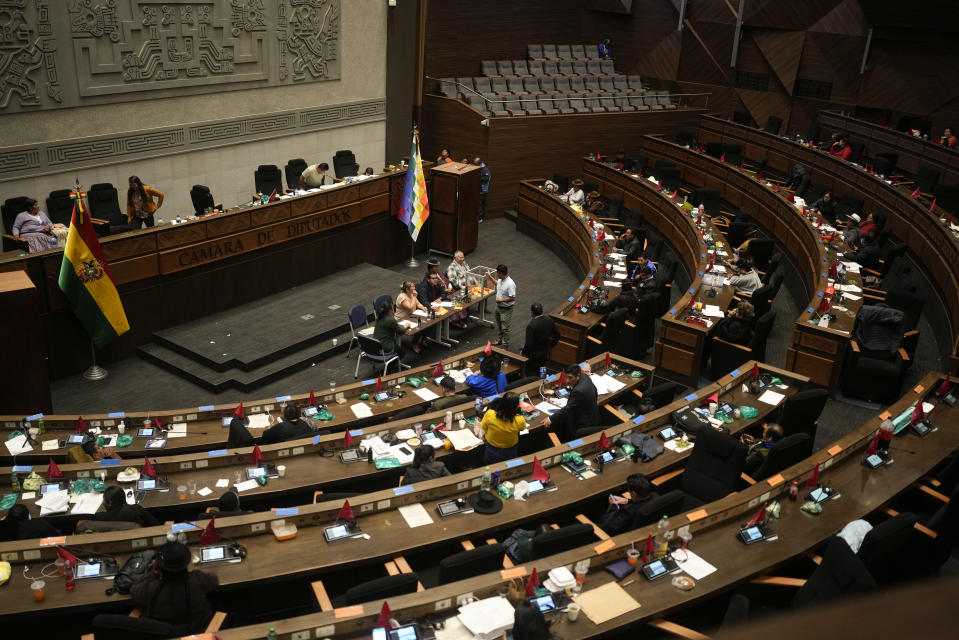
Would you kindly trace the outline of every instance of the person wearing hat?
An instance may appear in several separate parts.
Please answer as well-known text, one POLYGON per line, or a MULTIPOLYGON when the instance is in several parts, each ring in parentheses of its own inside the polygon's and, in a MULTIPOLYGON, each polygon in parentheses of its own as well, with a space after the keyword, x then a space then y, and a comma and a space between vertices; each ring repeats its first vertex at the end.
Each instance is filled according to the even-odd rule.
POLYGON ((273 444, 308 437, 315 435, 314 429, 308 424, 300 418, 299 408, 293 404, 287 404, 283 409, 284 420, 266 430, 260 438, 260 444, 273 444))
POLYGON ((228 517, 253 513, 252 511, 241 509, 240 500, 237 489, 232 486, 229 490, 222 494, 218 500, 216 508, 199 516, 202 518, 211 517, 228 517))
POLYGON ((115 458, 112 448, 108 448, 102 447, 99 443, 98 438, 91 434, 87 434, 82 443, 69 448, 67 452, 67 459, 69 464, 79 464, 92 462, 105 459, 115 458))
POLYGON ((439 385, 442 390, 442 396, 433 401, 432 410, 436 411, 443 410, 461 403, 465 402, 466 398, 456 393, 455 382, 452 377, 446 375, 440 381, 439 385))
POLYGON ((445 291, 448 293, 453 290, 453 286, 450 280, 444 272, 440 268, 440 262, 436 257, 430 256, 427 261, 427 269, 422 281, 427 282, 429 279, 431 274, 435 273, 439 278, 445 291))
POLYGON ((435 460, 435 451, 433 446, 428 444, 423 444, 415 450, 413 460, 411 464, 406 470, 404 475, 402 484, 406 485, 451 475, 444 462, 435 460))
POLYGON ((490 403, 489 407, 482 417, 481 425, 485 444, 484 464, 490 464, 514 458, 518 455, 518 442, 519 432, 526 429, 526 422, 519 410, 519 398, 514 392, 508 392, 490 403))
POLYGON ((103 495, 103 503, 104 511, 91 516, 91 519, 102 522, 131 522, 136 523, 143 527, 160 526, 160 522, 154 515, 138 504, 127 504, 125 491, 121 487, 111 486, 106 489, 103 495))
POLYGON ((582 188, 584 183, 582 180, 577 178, 573 180, 570 189, 564 194, 566 201, 569 205, 577 205, 582 206, 585 201, 585 195, 582 188))
POLYGON ((465 378, 466 385, 477 395, 481 397, 488 397, 503 393, 506 389, 507 381, 505 373, 501 371, 502 361, 496 354, 484 358, 480 363, 480 374, 471 374, 465 378))
POLYGON ((143 609, 143 617, 166 623, 172 626, 173 635, 179 636, 202 632, 213 617, 213 610, 208 599, 208 594, 219 586, 218 577, 204 572, 188 570, 192 558, 188 546, 172 540, 157 548, 157 558, 154 570, 132 586, 130 592, 133 601, 143 609))
POLYGON ((590 214, 598 217, 602 217, 602 215, 605 211, 606 206, 601 197, 600 193, 594 190, 587 194, 584 209, 590 214))

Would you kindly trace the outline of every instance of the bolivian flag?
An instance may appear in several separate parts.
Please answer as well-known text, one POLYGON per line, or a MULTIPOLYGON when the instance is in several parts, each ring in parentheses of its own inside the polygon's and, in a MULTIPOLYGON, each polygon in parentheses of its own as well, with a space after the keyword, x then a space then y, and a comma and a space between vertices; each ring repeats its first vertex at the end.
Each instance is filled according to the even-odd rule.
POLYGON ((59 277, 59 286, 68 299, 74 312, 91 337, 96 346, 104 347, 130 328, 112 276, 94 230, 89 214, 84 211, 82 198, 78 198, 79 206, 75 203, 59 277))

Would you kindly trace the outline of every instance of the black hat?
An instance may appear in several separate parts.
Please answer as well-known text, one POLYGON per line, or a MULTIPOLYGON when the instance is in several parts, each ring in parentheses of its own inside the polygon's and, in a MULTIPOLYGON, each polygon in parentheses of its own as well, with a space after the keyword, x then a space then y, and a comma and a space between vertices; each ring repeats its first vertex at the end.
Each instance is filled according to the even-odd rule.
POLYGON ((438 259, 434 257, 430 257, 427 261, 427 265, 430 267, 437 266, 440 264, 438 259))
POLYGON ((164 544, 157 549, 157 563, 160 569, 169 572, 173 572, 185 570, 189 565, 191 561, 191 554, 187 546, 179 542, 172 541, 164 544))
POLYGON ((495 514, 502 510, 503 504, 502 500, 495 494, 486 490, 482 490, 479 492, 468 496, 468 501, 476 513, 489 514, 495 514))

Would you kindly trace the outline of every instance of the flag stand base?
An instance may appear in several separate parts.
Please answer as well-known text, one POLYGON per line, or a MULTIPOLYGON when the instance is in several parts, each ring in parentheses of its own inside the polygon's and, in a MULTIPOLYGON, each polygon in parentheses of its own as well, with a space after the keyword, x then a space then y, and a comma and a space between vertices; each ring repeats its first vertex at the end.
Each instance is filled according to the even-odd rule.
POLYGON ((92 363, 90 367, 82 374, 85 379, 95 381, 105 379, 108 375, 108 371, 96 364, 95 346, 91 340, 91 355, 92 363))
POLYGON ((410 260, 406 262, 406 266, 411 268, 415 268, 419 266, 418 262, 415 258, 415 240, 411 244, 411 255, 410 260))

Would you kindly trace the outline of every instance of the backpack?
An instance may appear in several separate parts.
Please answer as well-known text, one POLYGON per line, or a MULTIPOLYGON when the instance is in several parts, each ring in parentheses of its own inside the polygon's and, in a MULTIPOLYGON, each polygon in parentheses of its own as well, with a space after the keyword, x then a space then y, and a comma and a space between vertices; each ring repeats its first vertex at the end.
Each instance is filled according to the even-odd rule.
POLYGON ((132 586, 142 580, 152 568, 155 560, 156 554, 155 550, 150 549, 134 552, 124 564, 115 577, 113 589, 107 591, 114 591, 124 595, 128 595, 132 586))
POLYGON ((664 452, 664 446, 649 434, 633 432, 626 439, 635 447, 635 455, 638 455, 645 462, 649 462, 664 452))

